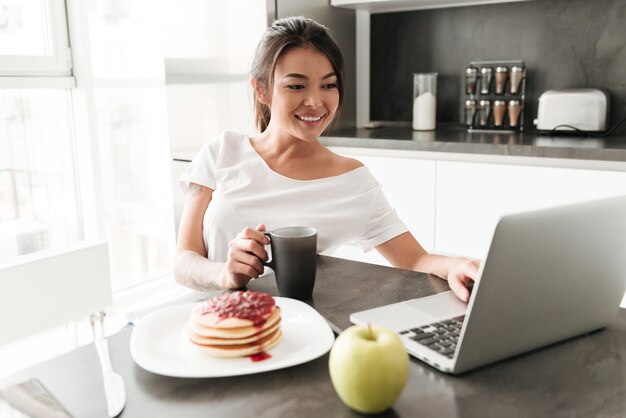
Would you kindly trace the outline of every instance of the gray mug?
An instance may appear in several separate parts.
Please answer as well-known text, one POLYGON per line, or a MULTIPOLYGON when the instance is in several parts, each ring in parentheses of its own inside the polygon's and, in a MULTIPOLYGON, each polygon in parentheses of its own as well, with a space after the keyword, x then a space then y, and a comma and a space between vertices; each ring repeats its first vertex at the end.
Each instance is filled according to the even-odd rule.
POLYGON ((270 239, 271 255, 271 260, 263 265, 274 269, 279 296, 302 300, 310 298, 312 294, 315 282, 317 257, 317 230, 309 227, 285 227, 264 233, 270 239))

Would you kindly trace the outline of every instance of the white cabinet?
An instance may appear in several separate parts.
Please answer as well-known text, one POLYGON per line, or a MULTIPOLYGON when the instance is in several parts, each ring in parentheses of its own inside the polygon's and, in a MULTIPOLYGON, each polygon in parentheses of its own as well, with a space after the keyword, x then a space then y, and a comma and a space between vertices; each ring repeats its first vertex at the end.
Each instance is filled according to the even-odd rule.
MULTIPOLYGON (((432 160, 420 160, 409 158, 384 157, 343 153, 345 155, 356 159, 365 164, 381 185, 386 198, 422 246, 428 251, 432 251, 434 247, 435 231, 435 178, 436 162, 432 160)), ((335 252, 334 256, 385 265, 389 265, 387 261, 375 250, 365 253, 353 244, 346 244, 335 252)))
POLYGON ((527 0, 331 0, 331 6, 354 9, 357 10, 363 10, 372 13, 383 13, 414 10, 443 8, 463 6, 502 3, 522 1, 529 1, 527 0))
MULTIPOLYGON (((489 246, 494 228, 501 215, 619 195, 626 195, 626 171, 610 171, 511 164, 433 160, 384 156, 360 155, 358 148, 334 150, 362 161, 382 185, 386 197, 414 235, 427 251, 441 254, 483 258, 489 246)), ((336 252, 335 256, 379 264, 389 265, 375 250, 365 254, 354 245, 345 245, 336 252)), ((370 150, 361 152, 370 154, 370 150)))
POLYGON ((495 225, 502 214, 542 208, 618 195, 626 195, 626 172, 620 172, 499 164, 438 161, 437 166, 435 245, 435 252, 446 254, 456 254, 474 257, 483 257, 488 248, 495 225))
POLYGON ((434 249, 435 176, 436 162, 431 160, 420 160, 399 158, 364 156, 354 156, 366 165, 382 186, 383 191, 390 204, 425 249, 430 250, 434 249))

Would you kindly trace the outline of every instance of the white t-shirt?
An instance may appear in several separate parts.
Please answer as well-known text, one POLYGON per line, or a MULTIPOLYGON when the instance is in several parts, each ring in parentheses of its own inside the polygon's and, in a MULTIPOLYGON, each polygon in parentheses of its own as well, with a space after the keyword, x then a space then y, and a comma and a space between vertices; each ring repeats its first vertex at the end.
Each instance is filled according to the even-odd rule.
POLYGON ((338 247, 348 242, 354 242, 366 251, 395 237, 408 230, 384 197, 381 186, 365 166, 337 176, 312 180, 295 180, 276 173, 270 168, 252 146, 247 135, 229 132, 224 132, 203 146, 180 179, 181 188, 186 192, 190 182, 215 190, 203 220, 203 236, 209 259, 213 261, 227 261, 228 244, 245 227, 254 227, 261 223, 265 224, 268 231, 286 226, 307 226, 318 230, 318 253, 330 254, 338 247))

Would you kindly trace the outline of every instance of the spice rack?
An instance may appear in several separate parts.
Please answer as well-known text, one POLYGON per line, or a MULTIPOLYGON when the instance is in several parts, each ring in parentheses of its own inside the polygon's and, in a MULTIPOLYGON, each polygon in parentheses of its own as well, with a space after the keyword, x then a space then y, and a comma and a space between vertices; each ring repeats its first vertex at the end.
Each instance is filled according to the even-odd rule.
POLYGON ((519 60, 511 60, 507 61, 471 61, 465 70, 464 79, 464 93, 462 105, 463 113, 463 121, 470 132, 519 132, 523 130, 524 104, 526 81, 526 68, 524 62, 519 60))

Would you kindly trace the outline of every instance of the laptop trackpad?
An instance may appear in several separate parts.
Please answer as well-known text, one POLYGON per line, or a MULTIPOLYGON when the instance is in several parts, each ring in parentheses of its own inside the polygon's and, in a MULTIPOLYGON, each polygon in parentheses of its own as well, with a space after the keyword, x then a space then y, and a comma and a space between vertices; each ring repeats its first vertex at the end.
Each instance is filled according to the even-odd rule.
POLYGON ((465 314, 467 308, 467 304, 456 297, 453 292, 449 291, 431 296, 412 300, 405 302, 405 304, 425 315, 431 316, 436 320, 453 317, 465 314))

